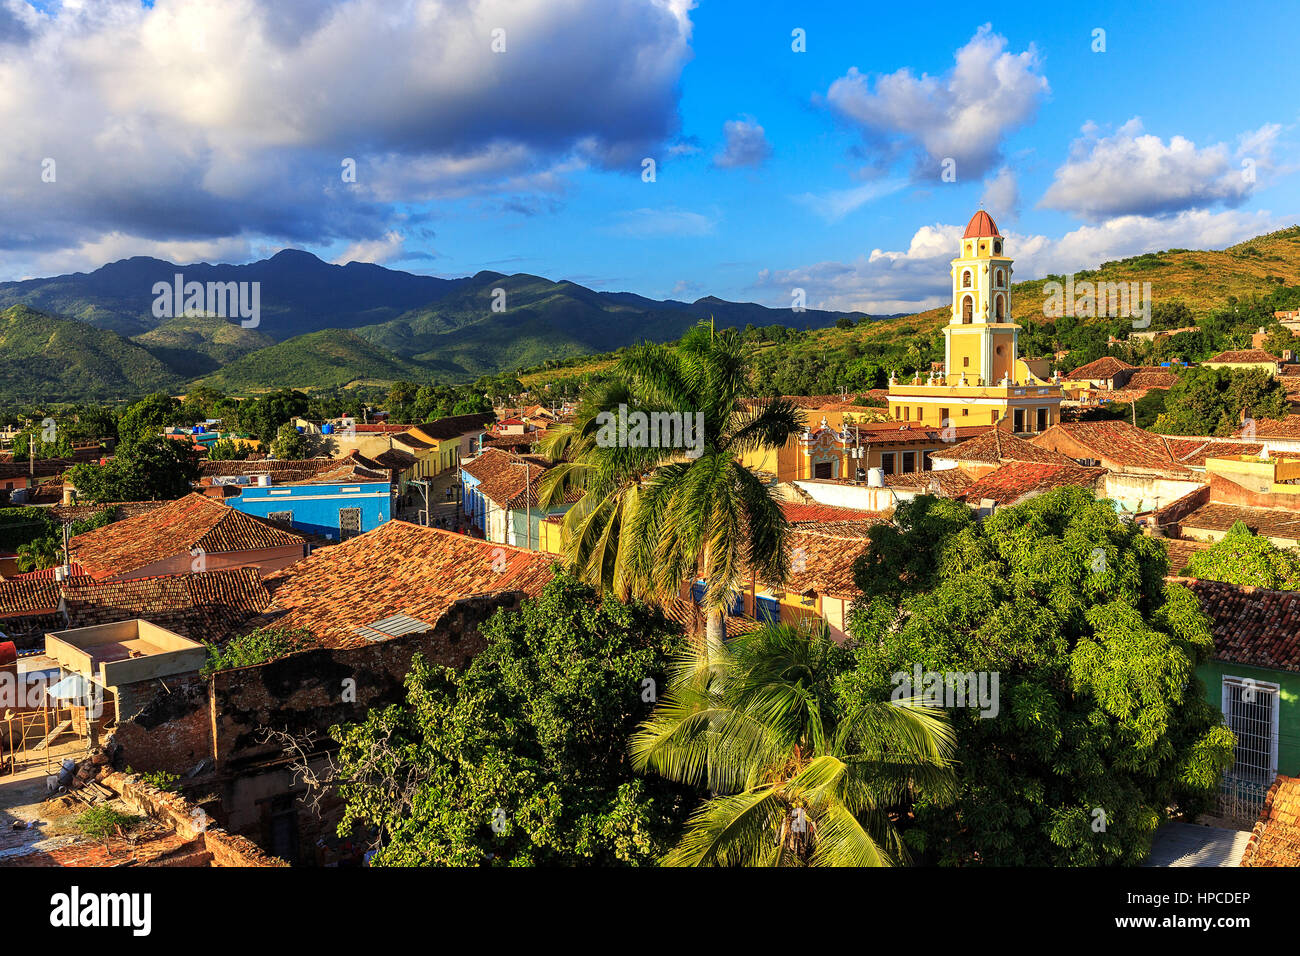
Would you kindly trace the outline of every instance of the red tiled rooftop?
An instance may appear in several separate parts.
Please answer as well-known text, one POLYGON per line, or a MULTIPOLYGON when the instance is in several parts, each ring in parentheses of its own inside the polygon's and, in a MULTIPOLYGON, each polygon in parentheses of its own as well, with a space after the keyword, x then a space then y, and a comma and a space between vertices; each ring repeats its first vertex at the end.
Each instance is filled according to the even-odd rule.
POLYGON ((1094 486, 1106 473, 1106 469, 1073 465, 1022 463, 1017 462, 1006 464, 971 484, 959 497, 976 506, 981 500, 989 499, 1001 506, 1012 505, 1029 496, 1065 486, 1094 486))
POLYGON ((1227 532, 1238 520, 1244 523, 1250 530, 1265 537, 1300 540, 1300 510, 1250 507, 1225 503, 1210 502, 1182 518, 1180 524, 1185 529, 1227 532))
POLYGON ((71 556, 97 578, 126 574, 182 552, 188 553, 197 548, 208 554, 257 550, 306 544, 303 536, 272 522, 244 514, 210 497, 193 493, 139 516, 125 519, 75 537, 70 542, 71 556))
POLYGON ((1188 473, 1189 469, 1175 456, 1168 439, 1122 421, 1057 423, 1031 441, 1047 448, 1057 435, 1063 435, 1090 452, 1089 457, 1119 466, 1182 474, 1188 473))
POLYGON ((964 238, 999 237, 1000 233, 992 217, 981 208, 972 217, 963 235, 964 238))
POLYGON ((1261 349, 1249 349, 1245 350, 1230 350, 1222 352, 1207 360, 1204 364, 1219 363, 1234 364, 1279 363, 1281 359, 1261 349))
POLYGON ((1279 775, 1274 781, 1266 797, 1263 810, 1253 829, 1240 863, 1242 867, 1300 866, 1300 779, 1279 775))
POLYGON ((394 520, 340 544, 314 552, 311 556, 266 578, 274 598, 263 619, 278 626, 306 628, 324 646, 345 647, 366 645, 367 639, 356 634, 354 629, 400 613, 433 624, 458 598, 517 590, 536 597, 552 576, 553 556, 505 545, 499 545, 447 531, 394 520))
POLYGON ((931 453, 931 458, 949 461, 987 463, 996 464, 1012 461, 1051 464, 1074 464, 1069 458, 998 429, 993 428, 956 446, 931 453))
POLYGON ((1064 377, 1071 380, 1098 380, 1111 379, 1121 372, 1134 369, 1132 365, 1113 356, 1103 356, 1103 357, 1079 367, 1069 373, 1064 377))
POLYGON ((1300 672, 1300 592, 1248 587, 1197 579, 1179 579, 1196 594, 1205 613, 1210 620, 1215 647, 1215 659, 1227 662, 1272 669, 1300 672))
POLYGON ((880 513, 867 510, 833 506, 817 503, 805 503, 783 502, 781 506, 783 514, 791 524, 819 524, 829 522, 864 521, 879 521, 884 519, 880 513))

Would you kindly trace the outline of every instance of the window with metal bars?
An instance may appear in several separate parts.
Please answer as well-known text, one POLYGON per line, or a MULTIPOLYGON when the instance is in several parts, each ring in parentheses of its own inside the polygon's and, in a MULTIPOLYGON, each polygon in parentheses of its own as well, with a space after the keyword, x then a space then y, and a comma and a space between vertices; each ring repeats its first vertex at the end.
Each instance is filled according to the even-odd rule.
POLYGON ((1244 678, 1224 676, 1222 686, 1222 708, 1227 724, 1236 736, 1235 763, 1230 772, 1236 778, 1268 783, 1276 777, 1279 728, 1279 689, 1277 685, 1244 678))

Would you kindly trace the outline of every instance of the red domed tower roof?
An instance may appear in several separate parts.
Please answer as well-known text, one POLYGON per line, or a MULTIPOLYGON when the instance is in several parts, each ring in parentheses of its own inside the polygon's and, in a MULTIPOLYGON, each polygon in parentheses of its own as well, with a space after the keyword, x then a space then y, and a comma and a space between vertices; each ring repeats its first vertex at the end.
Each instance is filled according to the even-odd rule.
POLYGON ((995 223, 989 214, 981 208, 971 219, 962 238, 995 237, 999 238, 1000 234, 995 223))

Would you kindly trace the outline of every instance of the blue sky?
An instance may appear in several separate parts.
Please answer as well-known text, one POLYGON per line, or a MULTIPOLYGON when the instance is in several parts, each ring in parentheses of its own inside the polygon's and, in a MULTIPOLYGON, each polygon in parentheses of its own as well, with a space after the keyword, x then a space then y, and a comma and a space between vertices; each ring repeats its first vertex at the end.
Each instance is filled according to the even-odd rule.
POLYGON ((0 94, 0 124, 16 147, 0 160, 0 207, 11 211, 0 239, 0 279, 82 270, 138 253, 186 261, 248 261, 294 245, 340 262, 356 259, 447 277, 489 269, 571 279, 596 288, 691 300, 708 294, 785 306, 797 285, 812 305, 892 313, 940 302, 956 236, 982 200, 1007 234, 1020 277, 1089 267, 1102 260, 1165 247, 1220 247, 1300 220, 1298 53, 1300 17, 1265 3, 1206 4, 997 4, 990 15, 937 5, 882 10, 876 4, 645 0, 349 0, 232 0, 225 4, 105 0, 78 6, 0 0, 0 94), (356 159, 356 183, 341 182, 343 159, 356 159), (42 161, 57 160, 57 181, 41 181, 42 161), (805 31, 806 52, 792 51, 792 30, 805 31), (644 159, 655 159, 655 182, 642 180, 644 159), (1105 52, 1093 52, 1095 29, 1105 30, 1105 52), (957 177, 942 181, 945 159, 957 177))

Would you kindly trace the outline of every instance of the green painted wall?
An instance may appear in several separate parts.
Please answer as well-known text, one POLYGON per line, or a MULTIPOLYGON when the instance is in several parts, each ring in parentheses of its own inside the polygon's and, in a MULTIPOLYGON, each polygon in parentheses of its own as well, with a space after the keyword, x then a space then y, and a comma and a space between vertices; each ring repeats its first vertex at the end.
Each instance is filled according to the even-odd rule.
POLYGON ((1280 685, 1278 761, 1278 773, 1288 776, 1300 776, 1300 674, 1218 661, 1211 661, 1198 667, 1196 673, 1205 685, 1207 698, 1216 710, 1222 710, 1222 677, 1252 678, 1258 681, 1280 685))

